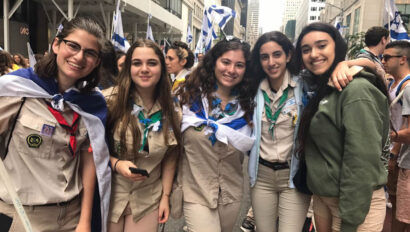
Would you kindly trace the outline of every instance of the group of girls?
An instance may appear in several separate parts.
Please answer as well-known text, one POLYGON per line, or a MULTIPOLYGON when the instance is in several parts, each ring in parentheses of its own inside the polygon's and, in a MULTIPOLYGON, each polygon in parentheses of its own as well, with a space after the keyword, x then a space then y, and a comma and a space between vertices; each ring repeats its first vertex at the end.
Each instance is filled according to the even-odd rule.
MULTIPOLYGON (((226 232, 233 230, 240 208, 243 190, 242 162, 249 151, 249 170, 252 202, 258 231, 301 231, 311 197, 296 190, 293 179, 302 163, 307 165, 306 183, 313 195, 317 231, 380 231, 384 215, 384 195, 381 188, 386 183, 386 176, 379 158, 388 135, 388 101, 382 79, 374 74, 363 71, 355 75, 355 79, 341 92, 327 84, 336 66, 345 59, 347 45, 337 30, 328 24, 313 23, 303 29, 295 48, 281 32, 270 32, 260 36, 251 54, 250 45, 236 38, 226 38, 217 43, 175 91, 178 101, 172 96, 168 72, 173 72, 178 79, 191 65, 187 60, 190 51, 183 47, 172 47, 165 58, 157 44, 148 40, 137 40, 128 51, 116 86, 100 92, 94 88, 98 83, 103 32, 91 19, 77 18, 64 24, 64 28, 53 42, 51 53, 37 65, 35 71, 28 69, 0 78, 0 110, 0 134, 5 138, 6 152, 2 159, 35 231, 91 231, 91 225, 100 222, 99 231, 157 231, 159 223, 167 222, 170 214, 170 201, 175 174, 182 189, 183 197, 181 203, 188 231, 226 232), (174 70, 168 65, 174 58, 183 68, 174 70), (308 69, 303 77, 297 75, 302 67, 308 69), (101 126, 106 122, 105 137, 101 126)), ((6 190, 0 185, 0 213, 16 218, 11 225, 12 231, 21 231, 22 226, 6 190)))

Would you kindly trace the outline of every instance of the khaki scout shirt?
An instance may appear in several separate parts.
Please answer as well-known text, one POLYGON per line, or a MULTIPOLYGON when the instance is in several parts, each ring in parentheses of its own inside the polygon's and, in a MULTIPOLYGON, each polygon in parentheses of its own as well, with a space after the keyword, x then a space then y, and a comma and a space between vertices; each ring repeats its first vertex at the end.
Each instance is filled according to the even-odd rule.
POLYGON ((272 114, 274 114, 278 108, 280 99, 285 89, 289 87, 287 100, 276 122, 274 129, 274 137, 273 139, 269 131, 270 123, 267 118, 265 110, 263 110, 262 123, 262 130, 260 146, 260 157, 271 162, 285 162, 289 160, 290 161, 293 143, 293 138, 297 116, 297 107, 294 95, 294 90, 296 83, 291 78, 290 72, 286 72, 283 82, 276 94, 271 90, 268 79, 266 77, 262 82, 260 86, 261 89, 266 92, 271 100, 270 108, 272 109, 272 114))
MULTIPOLYGON (((135 157, 131 157, 126 154, 120 154, 120 159, 129 160, 135 163, 138 168, 146 169, 150 176, 145 181, 131 181, 118 173, 114 172, 112 178, 112 187, 109 220, 114 223, 118 222, 128 203, 132 212, 134 222, 138 221, 146 215, 159 207, 159 202, 162 195, 161 168, 161 163, 163 159, 170 147, 178 145, 172 130, 168 130, 168 145, 164 139, 164 130, 156 131, 149 131, 147 141, 149 152, 141 152, 135 157)), ((162 108, 157 100, 150 111, 143 110, 144 116, 147 118, 162 108)), ((107 104, 110 105, 110 100, 116 93, 116 88, 110 88, 102 91, 107 100, 107 104)), ((129 127, 126 133, 126 142, 127 150, 132 150, 132 139, 131 128, 129 127)), ((114 143, 119 145, 120 139, 120 131, 117 129, 114 133, 114 143)), ((136 104, 142 106, 142 99, 138 96, 134 100, 136 104)), ((135 118, 140 131, 144 129, 137 118, 135 118)), ((118 129, 122 127, 120 123, 118 129)), ((141 137, 142 140, 142 132, 141 137)))
POLYGON ((182 180, 182 185, 184 201, 187 202, 200 204, 213 209, 217 208, 219 204, 227 204, 235 202, 239 202, 242 200, 243 184, 242 164, 244 156, 242 152, 236 149, 230 144, 227 145, 218 141, 213 146, 209 138, 210 134, 205 135, 204 129, 189 127, 183 134, 183 141, 184 151, 182 157, 182 166, 178 171, 179 180, 182 180))
MULTIPOLYGON (((82 189, 81 177, 79 172, 80 156, 87 152, 89 145, 86 127, 81 119, 76 135, 77 145, 76 157, 73 157, 69 150, 69 146, 70 135, 65 129, 61 127, 57 121, 48 109, 45 99, 27 98, 17 119, 9 147, 9 151, 4 161, 4 163, 19 197, 23 205, 43 205, 43 204, 64 202, 68 201, 79 195, 82 189), (42 131, 44 124, 55 128, 53 133, 46 135, 42 131)), ((3 140, 13 122, 21 103, 21 97, 0 97, 0 132, 3 140)), ((3 183, 0 180, 0 198, 7 203, 13 204, 3 183)), ((73 117, 73 112, 69 106, 65 104, 64 110, 62 114, 68 123, 71 124, 73 117)))

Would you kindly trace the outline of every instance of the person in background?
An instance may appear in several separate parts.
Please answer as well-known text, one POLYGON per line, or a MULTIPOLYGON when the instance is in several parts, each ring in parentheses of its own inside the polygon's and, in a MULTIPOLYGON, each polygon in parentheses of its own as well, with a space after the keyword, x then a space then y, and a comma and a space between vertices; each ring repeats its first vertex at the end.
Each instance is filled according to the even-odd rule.
POLYGON ((181 83, 185 81, 185 77, 191 72, 190 69, 194 63, 194 56, 192 52, 188 47, 186 43, 179 41, 175 41, 170 47, 167 52, 166 59, 167 70, 169 74, 172 74, 171 77, 173 85, 172 86, 172 91, 175 92, 178 87, 181 83))
POLYGON ((311 23, 303 29, 297 41, 295 53, 297 67, 305 67, 307 71, 306 77, 315 87, 316 94, 312 96, 303 112, 298 133, 299 151, 302 158, 306 160, 307 172, 307 184, 313 195, 313 208, 317 231, 382 231, 386 209, 385 198, 383 186, 386 182, 386 173, 380 157, 388 152, 389 113, 387 91, 383 78, 372 73, 362 71, 355 74, 352 82, 341 92, 328 85, 331 74, 338 63, 344 60, 347 50, 347 46, 340 34, 333 26, 323 23, 311 23))
POLYGON ((6 51, 2 50, 1 52, 0 50, 0 76, 4 75, 12 71, 12 64, 11 64, 6 51))
POLYGON ((118 85, 103 91, 109 108, 107 127, 107 134, 111 152, 111 165, 113 169, 112 190, 109 214, 109 232, 123 231, 156 232, 159 223, 165 223, 168 219, 170 210, 169 202, 177 161, 180 151, 180 118, 177 113, 171 95, 171 88, 165 65, 165 59, 162 52, 158 46, 150 40, 138 40, 129 49, 126 55, 123 69, 118 78, 118 85), (132 169, 146 172, 139 172, 135 173, 132 169))
POLYGON ((394 104, 390 107, 391 113, 392 131, 390 137, 393 145, 390 151, 390 158, 388 168, 388 182, 387 186, 389 195, 392 205, 391 231, 403 232, 410 229, 410 190, 410 181, 409 177, 410 167, 410 138, 409 133, 410 129, 409 125, 410 105, 410 89, 408 84, 410 83, 410 42, 404 41, 396 41, 389 43, 384 51, 382 61, 385 68, 386 72, 392 75, 394 79, 389 89, 390 99, 392 100, 398 97, 399 93, 403 91, 403 94, 399 101, 394 104))
POLYGON ((27 62, 26 64, 26 58, 22 55, 18 53, 13 56, 13 59, 15 63, 16 64, 21 68, 28 68, 29 66, 27 62))
MULTIPOLYGON (((92 218, 101 222, 96 230, 105 232, 108 205, 111 186, 111 172, 108 165, 109 153, 104 134, 107 107, 102 95, 96 87, 99 81, 100 63, 100 53, 104 36, 102 28, 93 19, 80 17, 64 23, 62 30, 53 41, 51 53, 37 64, 35 69, 19 69, 0 78, 0 138, 10 138, 0 142, 6 150, 1 157, 34 231, 91 231, 92 218), (92 213, 95 190, 99 193, 97 210, 92 213)), ((18 217, 10 196, 2 183, 0 187, 0 213, 14 218, 11 227, 13 231, 24 231, 23 224, 18 217)))
POLYGON ((243 178, 242 165, 244 154, 250 150, 255 140, 251 137, 251 122, 253 103, 250 93, 250 87, 253 77, 246 72, 250 61, 250 45, 236 38, 225 38, 214 46, 205 56, 201 64, 195 69, 177 92, 183 110, 182 129, 183 153, 181 159, 178 174, 183 193, 183 211, 188 231, 199 232, 217 231, 228 232, 232 231, 240 209, 243 190, 243 178))
POLYGON ((110 40, 106 40, 102 49, 101 54, 101 65, 103 69, 103 70, 100 75, 101 75, 101 79, 99 85, 100 89, 105 89, 113 86, 117 83, 116 79, 118 76, 119 72, 117 64, 116 55, 116 53, 113 45, 110 40))
POLYGON ((115 54, 117 67, 120 73, 123 68, 125 60, 125 53, 119 50, 117 51, 116 52, 116 56, 115 54))

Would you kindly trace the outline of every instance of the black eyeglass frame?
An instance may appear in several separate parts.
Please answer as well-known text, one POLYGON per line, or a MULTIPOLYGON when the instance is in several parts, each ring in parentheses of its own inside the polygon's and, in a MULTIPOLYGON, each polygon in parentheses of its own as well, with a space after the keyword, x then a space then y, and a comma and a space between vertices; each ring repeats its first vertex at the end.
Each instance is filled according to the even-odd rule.
POLYGON ((385 60, 385 62, 389 62, 387 61, 390 60, 392 58, 396 58, 403 57, 403 55, 386 55, 388 54, 384 55, 381 57, 381 60, 385 60))
POLYGON ((69 40, 65 39, 59 39, 64 42, 66 46, 70 47, 70 49, 75 53, 73 54, 77 54, 82 50, 85 57, 89 57, 93 59, 98 60, 99 57, 100 59, 100 52, 95 51, 94 49, 83 49, 81 45, 74 41, 69 40))

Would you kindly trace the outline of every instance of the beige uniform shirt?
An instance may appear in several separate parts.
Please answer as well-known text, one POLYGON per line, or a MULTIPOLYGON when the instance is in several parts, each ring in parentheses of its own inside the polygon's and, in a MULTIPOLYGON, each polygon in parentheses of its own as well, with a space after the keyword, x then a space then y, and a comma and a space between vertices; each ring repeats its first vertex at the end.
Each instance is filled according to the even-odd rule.
MULTIPOLYGON (((114 172, 112 178, 112 187, 109 220, 112 222, 117 223, 120 217, 129 203, 134 221, 137 222, 147 214, 159 207, 159 202, 162 195, 161 168, 161 163, 169 148, 177 144, 174 134, 170 129, 168 132, 168 145, 164 139, 164 130, 157 131, 149 131, 147 141, 149 152, 141 152, 136 157, 132 158, 125 154, 120 154, 120 159, 129 160, 135 163, 138 168, 146 169, 150 176, 146 180, 133 182, 124 177, 120 174, 114 172)), ((143 110, 144 116, 147 118, 162 108, 157 100, 150 111, 143 110)), ((111 88, 102 91, 107 100, 107 104, 110 104, 109 100, 115 93, 115 89, 111 88)), ((127 150, 132 150, 131 132, 131 128, 128 128, 126 135, 127 150)), ((119 145, 120 137, 119 129, 114 132, 114 143, 119 145)), ((134 102, 141 107, 142 101, 138 95, 134 102)), ((138 126, 141 132, 145 128, 138 122, 138 126)), ((123 127, 120 124, 119 128, 123 127)))
MULTIPOLYGON (((73 157, 69 150, 69 145, 70 135, 65 129, 61 127, 57 121, 47 108, 46 99, 27 98, 18 117, 11 140, 9 147, 9 151, 4 161, 4 163, 19 197, 23 205, 43 205, 43 204, 64 202, 68 201, 79 195, 82 189, 81 177, 79 171, 80 155, 86 155, 89 145, 86 127, 81 119, 76 135, 77 145, 76 157, 73 157), (51 134, 44 133, 44 124, 49 128, 54 127, 51 134)), ((0 133, 4 140, 21 104, 21 97, 0 97, 0 133)), ((13 204, 3 183, 0 180, 0 198, 7 203, 13 204)), ((68 105, 65 105, 62 115, 70 125, 73 118, 73 112, 68 105)))
POLYGON ((283 94, 283 92, 288 86, 288 98, 276 122, 274 129, 274 135, 273 139, 269 131, 270 123, 267 118, 265 109, 263 110, 262 123, 262 130, 260 146, 260 157, 271 162, 283 162, 290 161, 293 143, 293 138, 297 116, 297 107, 294 95, 294 89, 296 85, 287 71, 282 84, 276 94, 271 90, 268 79, 266 77, 262 82, 260 88, 267 93, 271 101, 270 107, 272 110, 272 115, 274 115, 278 108, 280 99, 283 94))
POLYGON ((208 138, 211 134, 205 135, 204 129, 189 127, 183 134, 183 141, 184 151, 182 157, 182 167, 180 167, 178 174, 182 184, 184 201, 187 202, 200 204, 213 209, 217 208, 219 204, 227 204, 235 202, 239 202, 242 200, 243 184, 242 164, 244 156, 242 152, 238 150, 231 145, 227 145, 218 141, 213 145, 208 138))

